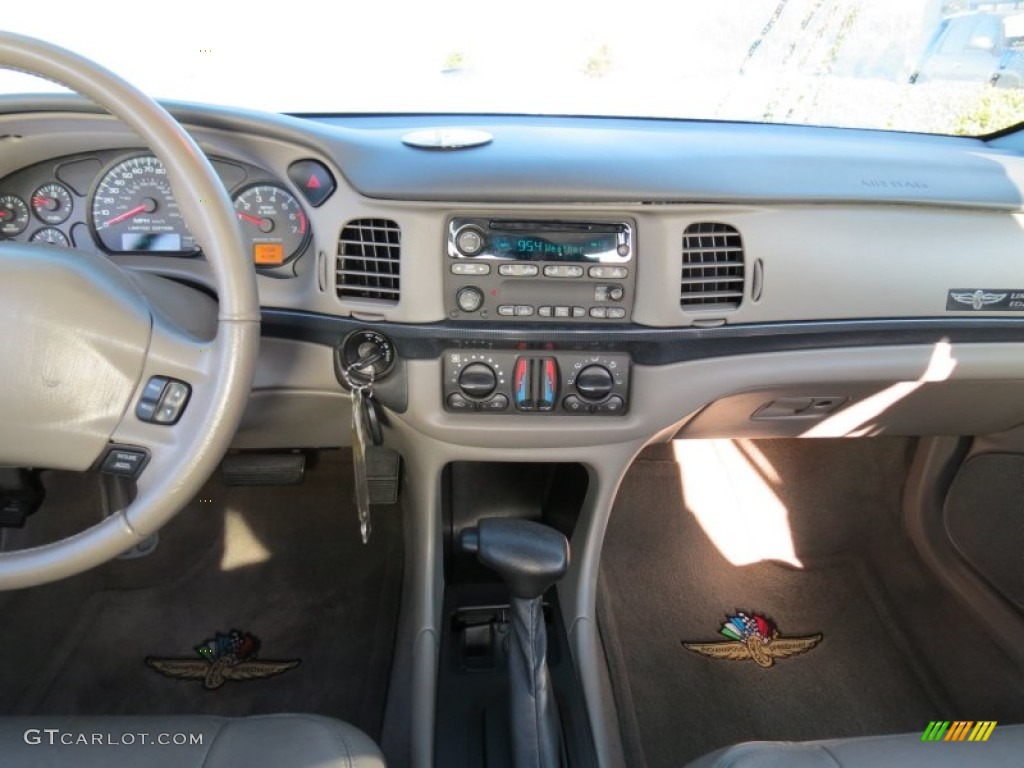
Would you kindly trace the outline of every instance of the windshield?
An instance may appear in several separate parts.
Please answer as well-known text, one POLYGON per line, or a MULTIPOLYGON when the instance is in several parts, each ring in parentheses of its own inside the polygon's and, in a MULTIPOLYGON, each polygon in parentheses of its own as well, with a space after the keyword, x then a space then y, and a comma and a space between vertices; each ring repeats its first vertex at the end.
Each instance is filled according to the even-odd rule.
MULTIPOLYGON (((792 123, 970 135, 989 133, 1024 121, 1024 8, 1024 3, 980 3, 974 0, 634 0, 520 0, 507 4, 473 1, 329 3, 322 0, 251 0, 245 4, 187 0, 142 9, 136 4, 52 0, 44 6, 29 5, 4 20, 6 28, 52 41, 104 64, 157 97, 284 112, 317 113, 490 113, 635 116, 792 123)), ((52 91, 50 84, 2 71, 0 92, 52 91)))

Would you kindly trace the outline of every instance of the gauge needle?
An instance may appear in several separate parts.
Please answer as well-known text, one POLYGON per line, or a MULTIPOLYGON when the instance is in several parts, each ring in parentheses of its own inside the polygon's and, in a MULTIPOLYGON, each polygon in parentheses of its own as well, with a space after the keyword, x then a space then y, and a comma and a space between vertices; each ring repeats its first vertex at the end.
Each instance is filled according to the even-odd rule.
POLYGON ((0 209, 0 220, 10 218, 14 216, 14 212, 9 209, 0 209))
POLYGON ((249 215, 244 213, 238 212, 239 218, 259 226, 263 226, 263 219, 249 215))
POLYGON ((152 199, 148 199, 134 208, 108 220, 103 226, 105 228, 143 212, 153 212, 156 207, 156 203, 152 199))
POLYGON ((33 204, 38 207, 45 207, 49 210, 54 210, 58 205, 58 201, 54 198, 50 198, 42 196, 33 197, 33 204))

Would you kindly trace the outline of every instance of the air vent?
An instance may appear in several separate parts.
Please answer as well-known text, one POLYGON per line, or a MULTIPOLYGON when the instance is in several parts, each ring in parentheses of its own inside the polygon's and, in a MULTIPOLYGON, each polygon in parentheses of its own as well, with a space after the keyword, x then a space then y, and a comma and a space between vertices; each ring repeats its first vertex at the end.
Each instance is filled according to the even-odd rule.
POLYGON ((352 298, 369 299, 397 303, 400 293, 400 227, 393 220, 375 219, 359 219, 348 222, 342 230, 339 240, 336 274, 337 294, 339 298, 352 298))
POLYGON ((741 237, 735 228, 727 224, 702 222, 689 225, 683 233, 682 264, 680 306, 688 310, 733 310, 740 306, 744 293, 744 253, 741 237))

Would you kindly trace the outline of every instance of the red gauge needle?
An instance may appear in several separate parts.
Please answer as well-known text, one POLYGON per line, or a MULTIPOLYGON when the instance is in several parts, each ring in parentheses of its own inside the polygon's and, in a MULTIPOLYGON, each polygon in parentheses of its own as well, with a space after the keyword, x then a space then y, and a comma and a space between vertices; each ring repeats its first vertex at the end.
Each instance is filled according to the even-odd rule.
POLYGON ((146 199, 139 205, 134 208, 119 215, 107 221, 103 226, 108 227, 119 222, 143 212, 153 212, 156 208, 156 202, 151 199, 146 199))
POLYGON ((239 218, 259 226, 263 226, 263 219, 249 215, 244 213, 238 212, 239 218))
POLYGON ((10 218, 14 216, 14 212, 9 209, 0 209, 0 220, 10 218))

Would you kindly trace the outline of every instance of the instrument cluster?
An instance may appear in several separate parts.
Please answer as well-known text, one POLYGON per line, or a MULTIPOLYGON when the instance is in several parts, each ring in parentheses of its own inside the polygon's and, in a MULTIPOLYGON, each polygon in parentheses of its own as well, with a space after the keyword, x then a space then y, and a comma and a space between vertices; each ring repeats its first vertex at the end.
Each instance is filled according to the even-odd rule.
MULTIPOLYGON (((146 152, 108 151, 69 156, 35 164, 0 180, 0 239, 90 250, 116 255, 143 254, 197 258, 203 254, 181 213, 160 159, 146 152)), ((285 267, 305 253, 311 240, 310 220, 299 198, 269 172, 252 165, 212 157, 211 162, 231 195, 246 246, 255 266, 263 271, 285 267)), ((323 201, 323 183, 298 189, 313 206, 323 201)))

